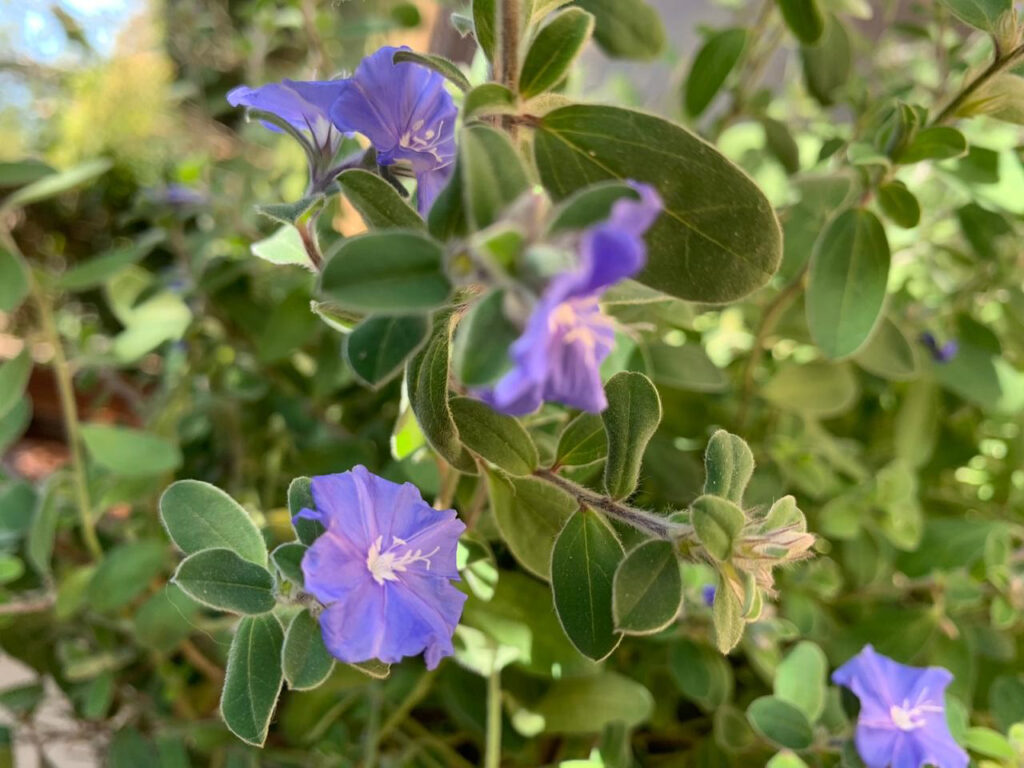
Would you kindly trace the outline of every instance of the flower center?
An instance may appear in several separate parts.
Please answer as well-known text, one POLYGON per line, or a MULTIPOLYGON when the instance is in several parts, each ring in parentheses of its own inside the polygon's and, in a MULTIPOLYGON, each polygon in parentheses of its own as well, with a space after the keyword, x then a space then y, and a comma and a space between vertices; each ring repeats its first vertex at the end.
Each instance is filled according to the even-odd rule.
POLYGON ((903 731, 912 731, 924 726, 925 722, 922 714, 919 709, 915 708, 906 709, 896 705, 890 707, 890 717, 897 728, 903 731))
POLYGON ((428 571, 430 567, 430 558, 439 551, 439 547, 435 547, 431 552, 424 554, 421 549, 406 548, 404 552, 399 551, 398 547, 407 547, 407 542, 398 537, 392 536, 391 544, 387 551, 383 551, 383 537, 379 536, 370 548, 367 555, 366 564, 368 570, 376 582, 382 585, 386 581, 394 581, 398 580, 397 573, 405 572, 407 568, 417 562, 423 562, 428 571))
POLYGON ((602 328, 611 327, 611 320, 598 309, 596 298, 570 300, 560 303, 549 315, 549 330, 554 333, 561 330, 563 341, 568 344, 578 342, 588 349, 594 349, 597 345, 597 331, 602 328))
POLYGON ((436 127, 423 130, 425 124, 423 119, 414 122, 410 127, 400 138, 399 142, 402 147, 415 151, 430 154, 440 163, 442 159, 434 142, 439 137, 445 121, 440 121, 436 127))

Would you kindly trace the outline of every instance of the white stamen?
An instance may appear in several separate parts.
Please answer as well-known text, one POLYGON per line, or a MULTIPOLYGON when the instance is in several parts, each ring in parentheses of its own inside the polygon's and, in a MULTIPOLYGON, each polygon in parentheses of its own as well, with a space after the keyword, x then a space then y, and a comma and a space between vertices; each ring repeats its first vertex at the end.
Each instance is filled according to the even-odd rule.
POLYGON ((391 546, 388 551, 382 553, 383 545, 383 537, 379 536, 370 548, 367 555, 366 562, 367 568, 376 582, 381 585, 386 581, 398 581, 397 573, 405 572, 407 568, 417 562, 424 562, 426 569, 430 569, 430 558, 439 551, 439 547, 424 555, 421 549, 413 550, 409 549, 400 555, 394 547, 407 546, 407 542, 399 537, 392 536, 391 546))

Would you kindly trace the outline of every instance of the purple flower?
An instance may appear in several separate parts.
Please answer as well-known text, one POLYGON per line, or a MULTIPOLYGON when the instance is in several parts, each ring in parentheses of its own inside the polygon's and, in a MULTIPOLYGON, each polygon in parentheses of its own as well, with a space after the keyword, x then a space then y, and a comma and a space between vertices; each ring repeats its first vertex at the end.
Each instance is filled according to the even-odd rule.
POLYGON ((527 322, 525 330, 509 349, 513 367, 493 388, 477 394, 499 411, 512 415, 522 415, 534 411, 545 401, 556 401, 585 411, 601 412, 607 404, 600 374, 600 365, 615 346, 613 321, 601 311, 597 300, 607 287, 638 272, 646 262, 646 245, 642 237, 662 210, 662 203, 654 189, 647 185, 632 184, 640 199, 622 198, 615 202, 608 219, 585 230, 580 238, 577 268, 555 276, 547 286, 527 322))
POLYGON ((408 483, 399 485, 372 474, 364 467, 358 466, 348 472, 312 478, 312 493, 316 510, 303 509, 298 515, 321 522, 326 528, 306 553, 302 562, 306 590, 327 607, 319 618, 327 650, 343 662, 354 663, 377 659, 390 664, 425 651, 426 667, 434 669, 443 657, 453 654, 452 637, 466 598, 450 582, 459 578, 456 568, 456 545, 464 526, 452 510, 437 511, 425 502, 416 487, 408 483))
POLYGON ((333 102, 329 113, 336 127, 345 133, 362 133, 374 145, 379 165, 390 165, 403 161, 410 163, 418 184, 418 206, 421 213, 428 211, 437 195, 450 178, 455 158, 455 126, 457 109, 451 96, 446 90, 444 76, 413 62, 393 62, 394 54, 406 48, 384 47, 360 62, 352 78, 342 81, 337 99, 333 102))
POLYGON ((711 607, 713 606, 716 593, 716 586, 708 584, 701 587, 701 594, 702 600, 707 607, 711 607))
POLYGON ((949 340, 940 346, 935 336, 930 332, 923 332, 920 337, 920 341, 929 351, 934 361, 938 363, 946 363, 953 359, 957 354, 959 350, 959 346, 957 340, 949 340))
MULTIPOLYGON (((279 83, 273 83, 255 88, 240 86, 227 93, 227 101, 233 106, 242 106, 275 116, 296 130, 294 136, 302 143, 310 160, 313 187, 325 180, 329 180, 329 167, 340 145, 342 135, 333 125, 329 112, 332 105, 340 94, 345 80, 319 81, 297 81, 286 79, 279 83)), ((263 124, 269 129, 280 132, 284 129, 264 119, 263 124)))
POLYGON ((832 681, 848 688, 858 697, 861 706, 855 738, 858 753, 868 768, 922 768, 927 765, 943 768, 967 768, 969 756, 952 738, 945 717, 944 691, 954 676, 942 667, 919 668, 903 665, 877 653, 871 645, 866 645, 861 652, 833 673, 832 681))

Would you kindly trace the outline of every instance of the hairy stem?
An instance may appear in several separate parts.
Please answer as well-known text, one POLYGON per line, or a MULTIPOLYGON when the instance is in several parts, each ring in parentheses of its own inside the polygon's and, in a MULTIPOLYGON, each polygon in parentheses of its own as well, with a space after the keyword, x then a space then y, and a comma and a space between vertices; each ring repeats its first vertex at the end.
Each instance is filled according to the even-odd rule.
POLYGON ((988 67, 965 85, 961 90, 936 116, 931 122, 932 126, 944 124, 955 118, 957 112, 968 100, 973 95, 993 77, 1010 68, 1024 60, 1024 43, 1002 55, 997 49, 995 58, 988 67))
MULTIPOLYGON (((494 64, 494 78, 514 94, 519 92, 519 53, 522 16, 522 0, 498 0, 498 8, 494 64)), ((518 131, 516 122, 503 115, 501 124, 514 140, 518 131)))
POLYGON ((499 768, 501 759, 502 714, 501 697, 500 669, 493 669, 488 679, 485 753, 484 768, 499 768))
POLYGON ((613 518, 655 537, 673 541, 690 537, 693 532, 690 526, 669 521, 662 517, 641 509, 629 506, 583 487, 564 478, 549 470, 540 469, 536 472, 535 476, 567 492, 581 504, 600 511, 613 518))

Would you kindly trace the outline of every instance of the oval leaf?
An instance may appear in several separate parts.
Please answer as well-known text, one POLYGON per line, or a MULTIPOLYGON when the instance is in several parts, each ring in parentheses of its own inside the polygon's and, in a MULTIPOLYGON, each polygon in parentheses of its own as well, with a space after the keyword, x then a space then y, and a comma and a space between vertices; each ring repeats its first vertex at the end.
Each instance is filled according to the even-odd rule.
POLYGON ((605 388, 608 402, 608 406, 602 415, 607 437, 608 454, 604 474, 604 485, 611 498, 622 499, 632 494, 638 483, 643 454, 661 419, 661 403, 656 389, 645 375, 634 372, 621 372, 610 379, 605 388))
POLYGON ((802 43, 813 44, 820 39, 824 31, 824 17, 818 5, 817 0, 776 0, 787 26, 802 43))
POLYGON ((481 229, 495 222, 506 207, 528 188, 529 180, 519 153, 506 133, 485 125, 475 124, 463 129, 460 135, 459 156, 465 209, 470 223, 477 229, 481 229))
POLYGON ((0 247, 0 312, 9 313, 18 307, 29 293, 29 274, 26 266, 20 255, 1 246, 0 247))
POLYGON ((682 604, 682 582, 678 559, 672 544, 668 541, 651 540, 641 544, 630 552, 616 570, 613 585, 613 611, 616 629, 626 634, 650 634, 665 628, 674 620, 682 604))
POLYGON ((606 458, 608 442, 603 420, 599 414, 582 412, 568 424, 560 435, 556 453, 555 466, 582 466, 606 458))
POLYGON ((208 483, 195 480, 180 480, 168 487, 159 501, 159 515, 170 537, 186 555, 210 548, 227 548, 245 559, 261 565, 267 563, 267 548, 262 536, 247 512, 225 492, 208 483))
POLYGON ((244 617, 239 624, 229 652, 225 680, 221 698, 220 711, 226 725, 237 737, 250 744, 261 747, 266 739, 270 721, 282 683, 281 655, 283 643, 281 626, 273 615, 244 617))
POLYGON ((318 621, 306 611, 301 611, 292 620, 285 635, 282 653, 282 668, 284 677, 291 690, 306 690, 315 688, 325 681, 334 667, 334 660, 325 646, 318 621))
POLYGON ((536 447, 526 430, 517 419, 498 413, 480 401, 465 397, 456 397, 450 401, 450 408, 462 442, 472 451, 491 463, 512 475, 520 476, 529 475, 537 468, 539 459, 536 447))
POLYGON ((342 307, 367 312, 415 313, 437 307, 447 299, 451 288, 443 269, 443 249, 437 242, 424 235, 414 232, 374 232, 345 240, 324 267, 320 284, 322 294, 342 307))
POLYGON ((384 384, 401 370, 407 358, 415 352, 426 340, 430 331, 430 319, 421 315, 403 316, 373 316, 363 321, 346 337, 345 348, 346 357, 355 374, 366 383, 375 387, 384 384))
POLYGON ((622 636, 616 632, 612 606, 614 574, 623 557, 623 549, 613 530, 595 512, 584 510, 573 515, 559 534, 552 550, 551 561, 551 582, 556 610, 567 637, 580 652, 593 659, 600 660, 608 656, 619 644, 622 636))
POLYGON ((612 57, 642 60, 649 60, 657 57, 665 46, 666 35, 664 25, 658 12, 644 0, 577 0, 576 4, 595 16, 595 38, 605 53, 612 57))
POLYGON ((543 579, 549 579, 552 549, 556 538, 578 506, 574 499, 564 491, 537 478, 508 478, 499 473, 488 471, 487 476, 489 494, 495 519, 503 538, 514 556, 527 570, 543 579))
POLYGON ((572 105, 553 110, 539 120, 533 150, 542 181, 557 199, 565 198, 577 190, 597 182, 635 180, 657 186, 666 209, 647 233, 648 263, 637 279, 644 284, 680 298, 713 303, 734 301, 766 283, 778 267, 782 248, 781 231, 771 205, 754 182, 710 145, 680 127, 657 117, 616 107, 591 105, 572 105))
POLYGON ((709 37, 700 49, 695 57, 685 84, 684 104, 687 113, 692 117, 698 116, 704 112, 717 94, 740 59, 746 44, 747 32, 741 28, 733 28, 719 31, 709 37))
POLYGON ((175 469, 181 465, 182 457, 177 445, 160 436, 148 432, 122 427, 97 424, 83 424, 81 432, 86 448, 94 462, 115 474, 126 476, 147 476, 161 474, 175 469))
POLYGON ((378 175, 364 169, 350 169, 341 173, 337 179, 345 195, 370 229, 390 229, 394 228, 421 229, 425 227, 424 222, 408 202, 398 192, 392 185, 378 175))
POLYGON ((588 40, 594 27, 594 16, 579 8, 568 8, 554 16, 536 35, 525 57, 520 76, 520 92, 526 99, 544 92, 555 86, 563 79, 588 40))
POLYGON ((829 223, 817 241, 812 255, 806 299, 807 319, 812 338, 825 355, 833 359, 846 357, 854 353, 866 342, 879 319, 885 298, 891 258, 888 242, 882 224, 874 214, 864 209, 850 209, 840 214, 829 223))
POLYGON ((230 549, 203 549, 191 555, 181 562, 174 576, 173 580, 184 592, 197 601, 216 609, 243 614, 261 614, 272 610, 276 603, 273 591, 274 581, 271 573, 258 564, 243 559, 230 549))
POLYGON ((797 750, 804 749, 810 746, 813 740, 813 731, 805 715, 798 709, 792 705, 773 696, 766 696, 754 700, 747 709, 747 716, 753 726, 760 734, 782 746, 797 750))

